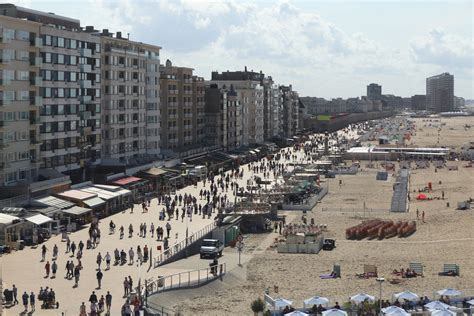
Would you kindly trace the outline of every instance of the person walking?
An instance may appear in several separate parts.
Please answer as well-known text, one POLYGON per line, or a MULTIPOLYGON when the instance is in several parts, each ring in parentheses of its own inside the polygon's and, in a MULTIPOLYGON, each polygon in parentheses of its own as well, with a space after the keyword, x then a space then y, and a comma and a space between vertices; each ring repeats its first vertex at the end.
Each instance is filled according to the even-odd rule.
POLYGON ((80 276, 80 271, 79 266, 76 266, 74 269, 75 286, 76 287, 78 287, 78 284, 80 276))
POLYGON ((425 223, 425 212, 423 209, 422 214, 422 222, 425 223))
POLYGON ((74 257, 76 249, 76 245, 74 241, 71 243, 70 249, 72 253, 72 257, 74 257))
POLYGON ((141 265, 143 260, 142 253, 140 246, 137 246, 137 259, 140 265, 141 265))
POLYGON ((106 266, 106 270, 109 270, 110 269, 111 257, 108 251, 105 256, 106 266))
POLYGON ((18 294, 18 288, 14 285, 16 284, 13 284, 12 288, 14 303, 14 305, 18 304, 17 296, 18 294))
POLYGON ((57 259, 58 253, 58 246, 55 244, 53 248, 53 260, 57 259))
POLYGON ((168 222, 166 225, 167 234, 167 238, 171 237, 170 236, 171 228, 171 224, 168 222))
POLYGON ((129 293, 128 291, 129 289, 129 285, 127 277, 125 277, 123 283, 124 289, 124 293, 123 297, 127 297, 129 293))
POLYGON ((101 266, 101 264, 103 260, 102 257, 101 253, 99 252, 97 256, 96 262, 98 265, 98 269, 100 272, 101 266))
POLYGON ((80 312, 79 316, 87 316, 87 314, 86 307, 84 302, 82 302, 82 304, 80 306, 80 312))
POLYGON ((24 291, 24 294, 22 296, 22 302, 24 306, 24 311, 27 312, 28 310, 28 303, 29 297, 26 291, 24 291))
POLYGON ((108 313, 110 313, 111 306, 112 300, 112 296, 108 290, 107 293, 105 297, 106 307, 108 313))
POLYGON ((95 291, 93 291, 89 298, 89 302, 92 303, 96 303, 98 302, 97 295, 96 296, 95 291))
POLYGON ((83 240, 80 241, 78 247, 79 245, 79 251, 82 253, 83 252, 84 244, 82 241, 83 240))
POLYGON ((103 274, 100 269, 99 269, 97 273, 96 274, 97 279, 98 283, 98 289, 102 288, 101 287, 101 283, 103 276, 103 274))
POLYGON ((56 276, 55 277, 57 270, 58 267, 56 261, 53 261, 52 265, 51 266, 52 274, 52 278, 55 278, 56 276))
POLYGON ((128 278, 129 293, 131 294, 133 290, 133 281, 130 275, 128 278))
POLYGON ((50 264, 48 260, 47 263, 45 265, 46 277, 49 277, 50 271, 50 264))
POLYGON ((45 260, 46 253, 48 250, 46 246, 44 244, 42 247, 42 262, 46 261, 45 260))
POLYGON ((154 238, 154 234, 155 228, 153 223, 151 223, 150 228, 151 237, 154 238))
POLYGON ((30 303, 31 311, 34 312, 35 310, 35 296, 34 292, 31 292, 30 295, 30 303))
POLYGON ((133 265, 134 261, 134 252, 133 247, 130 247, 129 252, 129 256, 130 260, 129 265, 133 265))

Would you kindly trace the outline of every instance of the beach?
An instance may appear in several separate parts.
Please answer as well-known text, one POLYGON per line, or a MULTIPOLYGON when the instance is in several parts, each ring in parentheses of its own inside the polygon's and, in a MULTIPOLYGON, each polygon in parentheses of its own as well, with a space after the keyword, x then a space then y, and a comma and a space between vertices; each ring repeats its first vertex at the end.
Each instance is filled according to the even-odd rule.
MULTIPOLYGON (((447 166, 458 166, 458 170, 439 169, 436 173, 433 163, 430 168, 412 170, 409 185, 411 199, 408 213, 388 213, 394 179, 390 175, 387 181, 375 181, 376 172, 383 169, 364 167, 367 162, 361 161, 362 171, 356 175, 345 175, 330 179, 324 179, 323 185, 329 185, 329 193, 307 216, 319 223, 327 224, 328 230, 323 236, 336 239, 336 248, 331 251, 322 251, 318 254, 279 254, 273 249, 255 252, 256 246, 243 251, 254 254, 247 267, 247 279, 245 283, 216 293, 204 293, 197 299, 185 300, 180 306, 185 315, 222 315, 221 307, 225 306, 225 315, 253 315, 249 305, 255 298, 262 298, 267 287, 272 298, 281 297, 293 301, 293 307, 302 307, 304 299, 317 295, 328 297, 331 305, 347 302, 349 296, 364 292, 379 298, 379 285, 374 278, 360 279, 355 273, 362 273, 364 264, 376 265, 380 276, 388 280, 383 284, 382 297, 391 300, 393 294, 407 289, 421 295, 434 297, 436 290, 451 287, 461 290, 465 296, 474 295, 474 260, 470 257, 474 250, 474 214, 472 210, 455 210, 457 203, 474 196, 474 168, 465 168, 466 161, 448 161, 447 166), (345 240, 345 229, 371 218, 398 221, 417 221, 417 232, 406 238, 395 237, 382 240, 345 240), (393 269, 408 268, 410 262, 423 263, 425 276, 408 279, 402 279, 392 274, 393 269), (444 263, 454 263, 460 265, 460 277, 439 276, 444 263), (321 280, 318 275, 331 272, 334 264, 340 264, 342 277, 338 279, 321 280), (433 190, 425 195, 436 199, 424 201, 415 200, 419 190, 427 186, 431 181, 433 190), (416 217, 416 209, 425 213, 425 223, 416 217), (391 279, 400 279, 400 284, 391 284, 391 279), (445 199, 441 199, 442 191, 446 192, 445 199), (274 292, 274 285, 278 286, 278 293, 274 292)), ((460 128, 469 122, 469 118, 440 118, 446 125, 442 127, 439 146, 461 146, 474 138, 473 131, 460 128)), ((417 128, 423 128, 409 141, 415 146, 436 145, 437 139, 424 135, 437 133, 438 128, 423 126, 425 122, 416 118, 417 128)), ((261 235, 246 235, 248 244, 258 243, 266 238, 261 235)), ((286 212, 295 215, 293 223, 300 223, 301 212, 286 212)), ((271 233, 272 238, 281 237, 276 233, 271 233)))

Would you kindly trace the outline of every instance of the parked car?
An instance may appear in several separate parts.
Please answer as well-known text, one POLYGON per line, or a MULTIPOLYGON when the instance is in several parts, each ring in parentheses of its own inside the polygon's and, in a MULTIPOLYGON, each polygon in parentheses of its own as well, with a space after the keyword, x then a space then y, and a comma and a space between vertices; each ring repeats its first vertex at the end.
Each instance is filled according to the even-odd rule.
POLYGON ((335 244, 335 240, 333 239, 324 239, 323 244, 323 250, 332 250, 336 247, 335 244))
POLYGON ((224 248, 224 246, 222 242, 216 239, 204 239, 201 245, 200 252, 200 257, 201 259, 206 257, 215 258, 222 256, 222 252, 224 248))

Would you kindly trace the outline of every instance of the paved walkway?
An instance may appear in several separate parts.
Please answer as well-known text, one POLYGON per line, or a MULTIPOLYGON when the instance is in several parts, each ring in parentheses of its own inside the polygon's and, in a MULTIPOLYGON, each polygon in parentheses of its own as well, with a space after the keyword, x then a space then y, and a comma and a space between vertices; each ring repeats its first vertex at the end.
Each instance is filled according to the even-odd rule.
MULTIPOLYGON (((111 315, 119 315, 123 300, 123 281, 126 276, 132 276, 134 287, 138 284, 139 279, 171 274, 189 270, 181 268, 173 263, 147 271, 150 263, 145 263, 140 266, 135 265, 111 266, 111 270, 103 271, 102 289, 97 289, 96 268, 96 259, 99 252, 104 256, 108 250, 113 259, 113 249, 126 250, 128 260, 128 248, 133 247, 135 252, 138 245, 142 248, 146 245, 153 250, 153 255, 157 254, 157 246, 163 244, 150 236, 149 229, 151 222, 156 226, 164 226, 167 222, 158 220, 159 211, 163 209, 164 205, 158 205, 156 198, 151 201, 151 206, 147 213, 143 213, 140 206, 136 205, 132 215, 129 208, 125 213, 116 214, 102 220, 99 225, 102 235, 100 243, 94 250, 84 250, 82 261, 83 268, 78 287, 74 288, 74 281, 65 279, 65 265, 67 260, 74 259, 74 265, 78 261, 65 253, 66 243, 61 241, 61 236, 54 236, 44 244, 49 249, 45 259, 52 264, 52 250, 55 244, 59 247, 58 272, 55 278, 47 278, 44 267, 46 262, 41 262, 41 248, 29 248, 6 255, 0 258, 0 263, 2 267, 4 288, 11 288, 14 283, 18 289, 20 305, 5 310, 5 315, 17 315, 23 311, 21 296, 25 290, 29 294, 32 290, 37 297, 40 287, 53 288, 60 306, 59 310, 39 310, 40 305, 37 299, 37 310, 35 314, 42 315, 59 315, 63 312, 74 315, 78 314, 80 304, 84 301, 88 310, 90 305, 87 301, 92 291, 96 291, 98 298, 110 291, 113 297, 111 315), (144 221, 147 225, 147 237, 143 238, 138 236, 139 226, 144 221), (111 219, 116 224, 117 232, 110 236, 108 226, 111 219), (134 228, 134 234, 133 238, 128 238, 128 227, 131 222, 134 228), (124 239, 120 240, 118 229, 122 224, 125 228, 124 239)), ((184 221, 174 219, 170 221, 172 228, 170 242, 170 247, 176 242, 182 241, 185 237, 186 227, 190 235, 213 222, 214 213, 211 219, 204 219, 200 216, 194 214, 191 221, 186 217, 184 221)), ((205 200, 199 200, 199 190, 204 188, 203 183, 199 182, 197 186, 190 186, 176 192, 179 194, 190 194, 198 198, 198 203, 205 204, 205 200)), ((88 228, 72 233, 69 238, 77 244, 82 240, 85 244, 88 237, 88 228)), ((244 178, 237 180, 240 187, 245 186, 248 179, 255 175, 263 177, 262 173, 254 173, 249 171, 247 165, 243 165, 244 178)), ((229 192, 225 192, 229 201, 234 202, 234 196, 229 187, 229 192)), ((206 185, 209 190, 209 180, 206 185)), ((104 263, 102 269, 106 268, 104 263)))

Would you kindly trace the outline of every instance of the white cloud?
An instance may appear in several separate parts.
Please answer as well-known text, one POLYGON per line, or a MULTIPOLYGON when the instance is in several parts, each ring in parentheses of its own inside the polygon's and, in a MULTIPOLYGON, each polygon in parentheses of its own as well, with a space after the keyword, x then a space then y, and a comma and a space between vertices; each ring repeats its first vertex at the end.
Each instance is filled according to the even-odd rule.
POLYGON ((472 72, 474 53, 474 38, 467 39, 453 34, 449 34, 441 29, 431 29, 425 37, 415 39, 411 43, 411 50, 413 59, 418 63, 439 65, 441 66, 459 69, 464 69, 469 68, 472 72))

